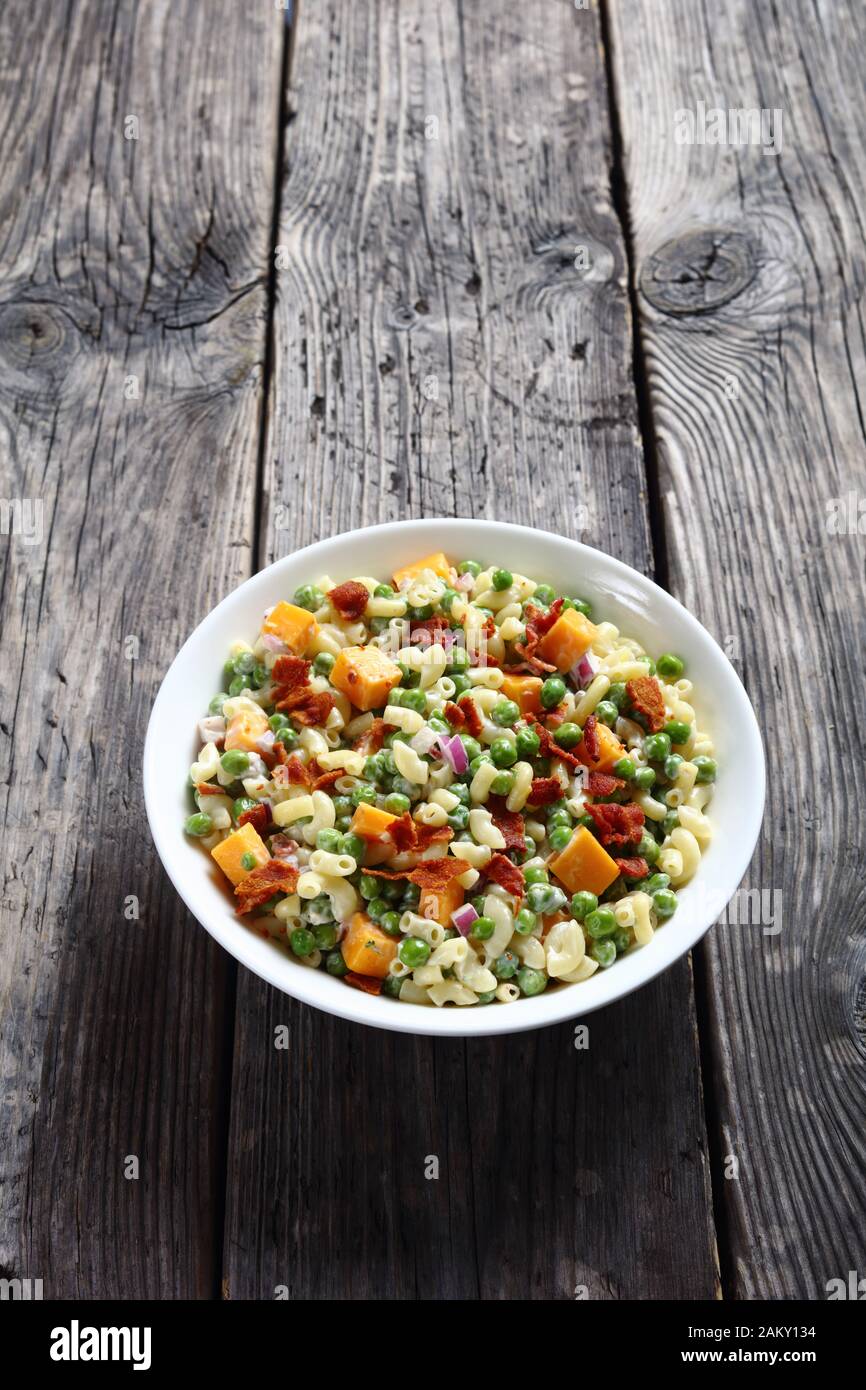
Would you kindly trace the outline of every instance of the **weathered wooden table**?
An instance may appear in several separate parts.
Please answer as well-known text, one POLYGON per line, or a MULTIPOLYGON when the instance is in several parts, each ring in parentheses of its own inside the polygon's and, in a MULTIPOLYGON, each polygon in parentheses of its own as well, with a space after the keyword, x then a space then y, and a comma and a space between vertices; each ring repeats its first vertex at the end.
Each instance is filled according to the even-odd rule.
POLYGON ((0 10, 0 436, 4 467, 0 753, 3 814, 0 1274, 43 1279, 45 1297, 352 1298, 825 1297, 828 1279, 866 1272, 864 1201, 866 1015, 862 801, 863 566, 866 525, 862 60, 866 13, 854 0, 719 0, 498 0, 309 0, 294 18, 272 0, 72 0, 66 7, 9 0, 0 10), (660 579, 725 643, 756 704, 766 737, 771 785, 764 837, 749 877, 746 922, 717 927, 692 960, 591 1021, 590 1051, 575 1051, 572 1026, 468 1044, 365 1031, 295 1004, 233 965, 183 910, 152 850, 141 799, 141 741, 156 688, 178 645, 216 600, 264 563, 320 536, 380 520, 431 514, 492 516, 577 535, 660 579), (764 127, 738 123, 736 110, 765 109, 764 127), (278 1023, 290 1027, 289 1051, 272 1046, 278 1023), (439 1156, 439 1181, 425 1179, 426 1156, 439 1156))

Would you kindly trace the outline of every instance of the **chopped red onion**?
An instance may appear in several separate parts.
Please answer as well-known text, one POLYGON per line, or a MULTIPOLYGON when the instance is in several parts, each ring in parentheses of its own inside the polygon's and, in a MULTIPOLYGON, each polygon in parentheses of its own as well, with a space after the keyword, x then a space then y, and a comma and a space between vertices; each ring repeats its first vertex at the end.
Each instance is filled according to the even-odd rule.
POLYGON ((440 740, 440 735, 434 730, 425 725, 410 739, 409 746, 420 756, 425 756, 440 740))
POLYGON ((262 645, 269 651, 273 653, 283 654, 288 651, 286 644, 280 637, 275 634, 269 633, 263 633, 261 636, 262 645))
POLYGON ((449 736, 439 734, 438 740, 443 756, 455 774, 459 775, 467 771, 469 765, 469 761, 465 748, 458 734, 449 736))
POLYGON ((470 931, 473 922, 477 919, 479 915, 472 904, 465 904, 451 914, 451 919, 455 926, 462 936, 467 937, 470 931))
POLYGON ((468 572, 459 577, 455 586, 457 589, 465 592, 471 589, 474 585, 474 576, 468 572))
POLYGON ((584 689, 590 684, 597 670, 597 663, 590 653, 585 653, 569 672, 569 676, 578 688, 584 689))

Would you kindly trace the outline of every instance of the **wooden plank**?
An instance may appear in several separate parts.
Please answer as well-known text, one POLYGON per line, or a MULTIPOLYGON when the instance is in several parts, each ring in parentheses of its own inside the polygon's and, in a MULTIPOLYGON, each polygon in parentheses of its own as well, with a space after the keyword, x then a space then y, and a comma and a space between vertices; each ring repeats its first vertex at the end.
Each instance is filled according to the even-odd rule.
MULTIPOLYGON (((290 128, 280 236, 288 268, 278 274, 273 393, 266 464, 266 525, 262 561, 334 531, 410 514, 483 514, 584 535, 645 570, 652 562, 634 391, 624 249, 609 191, 610 140, 597 15, 565 5, 430 6, 324 3, 301 13, 293 73, 297 114, 290 128)), ((590 1021, 590 1053, 578 1053, 570 1025, 505 1040, 443 1042, 362 1030, 294 1004, 242 972, 239 981, 225 1252, 225 1292, 231 1297, 441 1298, 573 1297, 579 1285, 592 1297, 714 1295, 716 1284, 690 976, 686 963, 648 990, 590 1021), (277 1052, 273 1029, 288 1023, 291 1048, 277 1052), (439 1158, 439 1180, 425 1180, 426 1157, 439 1158)))
POLYGON ((147 829, 141 795, 141 743, 157 683, 187 632, 250 567, 283 26, 272 6, 241 14, 231 1, 138 5, 93 2, 59 7, 10 3, 0 14, 0 50, 19 65, 0 88, 3 163, 0 172, 0 408, 4 499, 35 504, 33 536, 12 535, 2 549, 1 783, 4 827, 0 991, 3 1122, 0 1128, 0 1265, 5 1276, 42 1279, 44 1297, 196 1297, 216 1291, 227 962, 185 912, 161 871, 147 829))
POLYGON ((771 896, 763 923, 716 927, 703 955, 716 1083, 719 1177, 727 1212, 730 1293, 743 1298, 825 1298, 829 1280, 866 1270, 863 1171, 866 1154, 866 1085, 864 1077, 862 834, 854 778, 861 681, 863 525, 857 535, 856 498, 865 496, 862 206, 866 164, 861 138, 863 6, 846 3, 747 4, 726 0, 710 9, 681 0, 620 0, 611 7, 614 57, 640 290, 641 325, 656 434, 672 589, 732 651, 756 705, 770 761, 769 800, 764 835, 746 884, 771 896), (780 150, 675 143, 676 111, 717 108, 780 108, 780 150))

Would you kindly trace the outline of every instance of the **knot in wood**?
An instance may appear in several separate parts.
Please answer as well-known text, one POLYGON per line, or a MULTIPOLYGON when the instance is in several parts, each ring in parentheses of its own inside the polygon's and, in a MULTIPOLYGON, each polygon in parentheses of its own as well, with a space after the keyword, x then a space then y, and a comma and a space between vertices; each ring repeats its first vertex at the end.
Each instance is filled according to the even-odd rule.
POLYGON ((748 236, 740 232, 708 228, 694 231, 668 241, 646 260, 641 270, 639 282, 642 294, 659 312, 674 316, 702 315, 712 313, 741 294, 754 279, 759 267, 756 252, 748 236))

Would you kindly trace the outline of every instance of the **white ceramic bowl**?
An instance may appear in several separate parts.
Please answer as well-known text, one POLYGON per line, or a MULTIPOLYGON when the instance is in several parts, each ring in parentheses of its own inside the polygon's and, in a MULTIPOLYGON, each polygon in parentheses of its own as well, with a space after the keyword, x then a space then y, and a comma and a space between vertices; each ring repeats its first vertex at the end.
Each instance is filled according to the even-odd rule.
POLYGON ((459 1036, 516 1032, 583 1015, 622 997, 654 978, 694 946, 721 912, 744 876, 758 836, 764 804, 765 772, 762 744, 753 708, 731 664, 704 628, 671 596, 631 568, 601 552, 558 536, 505 523, 469 520, 427 519, 382 525, 335 536, 283 558, 241 585, 205 618, 179 652, 162 683, 149 722, 144 753, 144 790, 149 825, 163 865, 189 910, 222 946, 257 975, 301 1001, 359 1023, 407 1032, 459 1036), (301 966, 277 943, 264 939, 239 920, 208 856, 182 830, 189 808, 185 783, 188 766, 198 752, 197 723, 221 682, 222 664, 232 641, 253 638, 266 608, 325 573, 339 581, 360 574, 388 576, 398 566, 439 548, 455 559, 474 556, 485 562, 499 562, 563 591, 590 599, 596 618, 610 620, 655 656, 670 650, 684 657, 700 724, 716 742, 719 773, 709 811, 715 835, 693 882, 680 891, 677 913, 656 932, 653 941, 580 984, 550 988, 542 995, 512 1003, 464 1008, 419 1006, 364 994, 321 971, 301 966))

